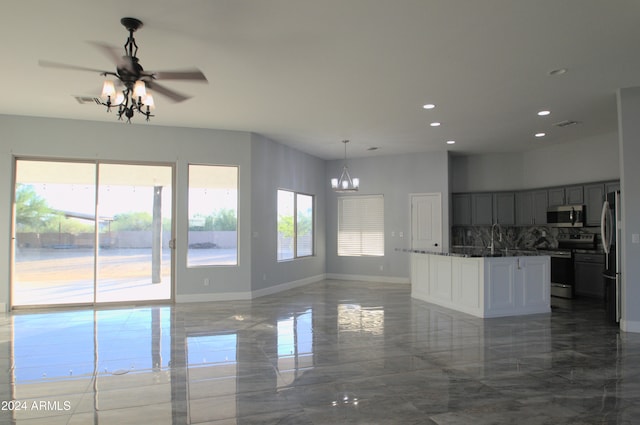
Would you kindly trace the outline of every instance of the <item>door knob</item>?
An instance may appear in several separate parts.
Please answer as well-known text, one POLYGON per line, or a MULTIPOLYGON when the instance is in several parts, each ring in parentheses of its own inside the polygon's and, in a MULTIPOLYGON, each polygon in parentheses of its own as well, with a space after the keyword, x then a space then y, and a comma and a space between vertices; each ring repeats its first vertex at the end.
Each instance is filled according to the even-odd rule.
POLYGON ((437 247, 438 245, 438 243, 435 243, 434 246, 437 247))

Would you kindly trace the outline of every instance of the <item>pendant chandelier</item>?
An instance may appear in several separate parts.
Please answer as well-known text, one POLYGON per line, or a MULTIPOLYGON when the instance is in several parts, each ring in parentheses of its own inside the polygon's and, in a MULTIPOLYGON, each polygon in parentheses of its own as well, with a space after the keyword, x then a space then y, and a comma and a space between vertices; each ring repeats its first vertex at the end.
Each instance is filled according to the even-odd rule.
POLYGON ((347 165, 347 158, 346 147, 350 140, 343 140, 342 142, 344 145, 345 152, 344 157, 344 164, 340 178, 332 178, 331 183, 332 189, 336 192, 354 192, 358 191, 359 187, 359 178, 352 178, 349 173, 347 165))

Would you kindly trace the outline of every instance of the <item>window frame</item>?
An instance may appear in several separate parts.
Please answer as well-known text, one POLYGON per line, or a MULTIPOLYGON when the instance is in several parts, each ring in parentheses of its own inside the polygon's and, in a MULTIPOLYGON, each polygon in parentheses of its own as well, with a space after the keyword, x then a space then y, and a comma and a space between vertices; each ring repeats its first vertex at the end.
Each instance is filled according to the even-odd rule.
POLYGON ((279 188, 276 191, 276 258, 277 262, 283 262, 292 261, 299 259, 312 257, 316 256, 316 195, 289 189, 279 188), (278 201, 280 192, 287 192, 293 194, 293 233, 292 237, 293 249, 293 256, 289 258, 279 258, 278 243, 279 233, 278 229, 279 219, 279 208, 278 201), (311 253, 302 255, 299 255, 298 248, 298 196, 307 196, 311 198, 311 253))

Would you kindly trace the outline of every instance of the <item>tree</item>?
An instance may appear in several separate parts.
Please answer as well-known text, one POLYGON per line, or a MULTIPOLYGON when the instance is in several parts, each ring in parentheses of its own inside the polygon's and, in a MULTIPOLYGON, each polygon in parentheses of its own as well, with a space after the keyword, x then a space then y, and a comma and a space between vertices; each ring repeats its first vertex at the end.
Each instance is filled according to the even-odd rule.
POLYGON ((51 229, 54 219, 61 215, 48 206, 47 201, 37 193, 32 185, 18 184, 16 191, 16 197, 15 201, 16 207, 16 214, 15 212, 17 230, 24 232, 40 232, 51 229))
POLYGON ((236 211, 231 209, 222 209, 215 214, 212 225, 213 230, 224 231, 233 231, 237 230, 237 222, 236 211))
POLYGON ((151 214, 147 212, 128 212, 115 215, 114 220, 111 226, 111 231, 130 231, 151 230, 153 218, 151 214))
POLYGON ((294 235, 294 225, 293 216, 289 215, 282 215, 279 216, 277 225, 278 229, 278 233, 283 237, 288 238, 292 238, 294 235))

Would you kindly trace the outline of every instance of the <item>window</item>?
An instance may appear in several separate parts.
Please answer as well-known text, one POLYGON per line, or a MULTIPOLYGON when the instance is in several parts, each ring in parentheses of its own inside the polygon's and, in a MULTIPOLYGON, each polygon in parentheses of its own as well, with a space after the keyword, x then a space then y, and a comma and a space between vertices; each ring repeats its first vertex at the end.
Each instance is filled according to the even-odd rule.
POLYGON ((277 190, 277 261, 289 260, 300 257, 311 256, 314 254, 314 197, 311 195, 303 194, 285 190, 277 190))
POLYGON ((238 166, 189 165, 188 209, 189 225, 188 239, 187 266, 237 265, 238 239, 237 231, 238 189, 238 166))
POLYGON ((382 195, 372 195, 370 196, 351 196, 338 198, 338 246, 337 250, 339 256, 384 256, 384 199, 382 195))

